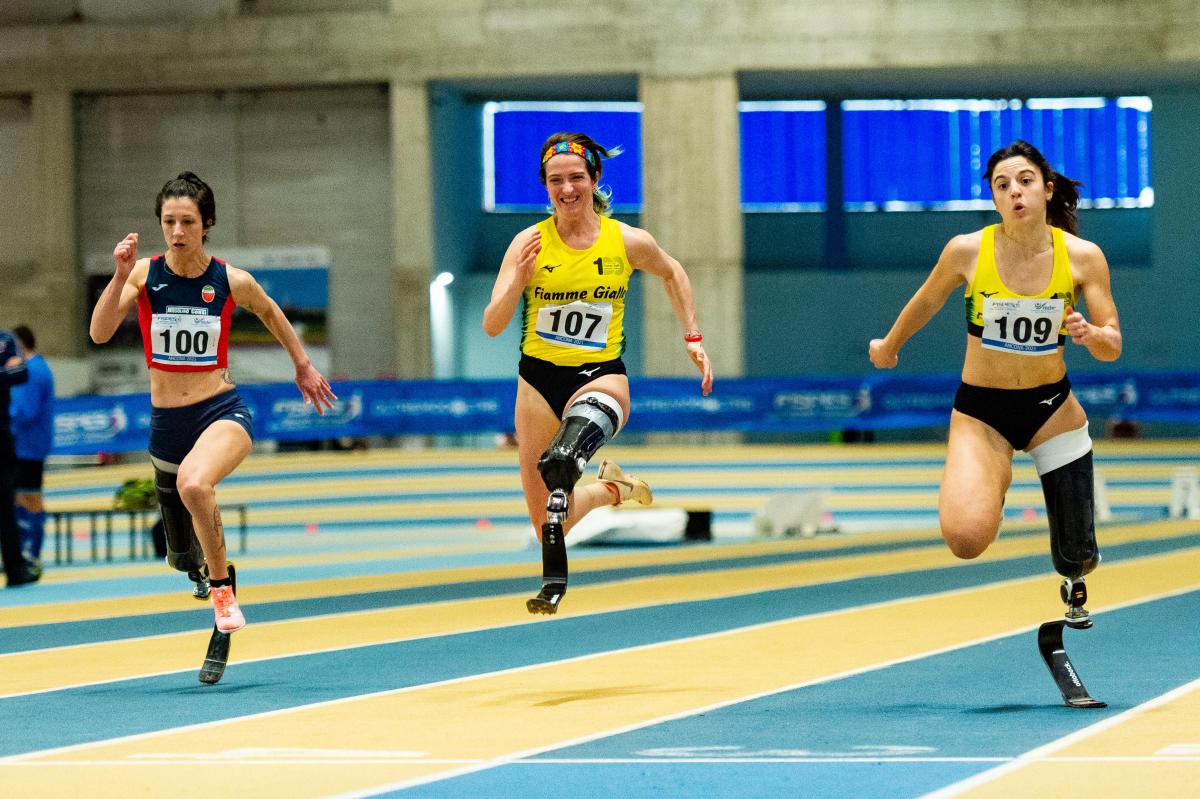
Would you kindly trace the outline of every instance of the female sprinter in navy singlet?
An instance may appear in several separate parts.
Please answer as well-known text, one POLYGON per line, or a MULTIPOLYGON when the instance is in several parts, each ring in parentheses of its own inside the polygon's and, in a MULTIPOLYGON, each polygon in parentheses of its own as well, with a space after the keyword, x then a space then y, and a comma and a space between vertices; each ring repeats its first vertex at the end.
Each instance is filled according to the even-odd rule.
POLYGON ((327 381, 308 359, 302 344, 281 310, 249 273, 209 256, 203 248, 215 220, 215 201, 211 188, 191 172, 185 172, 166 183, 156 198, 155 210, 168 251, 156 257, 138 259, 138 234, 130 233, 114 249, 115 274, 94 307, 90 328, 92 341, 107 342, 136 303, 150 378, 152 412, 149 449, 155 472, 155 485, 168 543, 168 565, 189 575, 195 584, 193 593, 199 600, 212 596, 217 629, 226 634, 246 624, 235 596, 227 562, 224 533, 214 488, 244 460, 252 446, 252 415, 237 393, 226 363, 229 326, 234 307, 243 307, 257 315, 294 361, 297 385, 306 402, 322 414, 336 399, 327 381))

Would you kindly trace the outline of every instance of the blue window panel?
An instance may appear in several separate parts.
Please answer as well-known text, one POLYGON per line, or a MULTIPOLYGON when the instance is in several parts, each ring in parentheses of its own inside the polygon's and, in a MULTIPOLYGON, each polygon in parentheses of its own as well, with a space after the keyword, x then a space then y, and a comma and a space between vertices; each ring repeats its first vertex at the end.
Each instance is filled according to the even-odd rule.
POLYGON ((846 207, 850 210, 898 210, 982 208, 991 207, 990 189, 981 181, 989 154, 1021 137, 1040 149, 1056 170, 1084 184, 1080 189, 1081 207, 1145 207, 1153 204, 1149 135, 1151 103, 1147 97, 1115 98, 1036 98, 1028 100, 906 100, 847 101, 843 103, 843 173, 846 207))
POLYGON ((604 161, 601 186, 611 189, 614 211, 635 212, 641 207, 641 105, 637 103, 603 102, 505 102, 485 104, 483 111, 484 141, 484 208, 488 211, 542 211, 550 207, 546 192, 539 179, 539 148, 551 134, 564 131, 585 133, 606 148, 622 148, 618 156, 604 161))
POLYGON ((826 200, 825 103, 821 101, 783 101, 779 102, 739 102, 741 185, 741 203, 744 211, 823 211, 826 200))
MULTIPOLYGON (((614 210, 634 213, 641 210, 641 104, 632 103, 576 102, 507 102, 485 104, 483 115, 485 211, 544 211, 549 203, 537 175, 537 149, 552 132, 583 131, 605 146, 623 146, 621 156, 605 162, 602 184, 613 190, 614 210)), ((825 104, 820 101, 740 102, 742 205, 746 211, 824 211, 826 191, 825 104)))

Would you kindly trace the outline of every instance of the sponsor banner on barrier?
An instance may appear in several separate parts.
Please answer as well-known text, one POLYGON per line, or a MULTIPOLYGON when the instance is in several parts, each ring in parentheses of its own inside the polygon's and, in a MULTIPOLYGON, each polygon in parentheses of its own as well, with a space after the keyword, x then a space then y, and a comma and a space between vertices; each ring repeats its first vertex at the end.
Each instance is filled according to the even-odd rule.
POLYGON ((1200 373, 1142 373, 1133 378, 1132 407, 1126 417, 1142 421, 1179 421, 1200 422, 1200 373))
MULTIPOLYGON (((885 375, 840 377, 720 379, 712 396, 701 397, 695 378, 632 378, 630 432, 717 431, 777 433, 935 426, 947 424, 959 378, 952 375, 885 375)), ((238 388, 253 413, 256 439, 293 441, 376 435, 424 435, 512 432, 516 385, 513 380, 443 381, 341 381, 333 386, 339 398, 333 409, 321 416, 301 398, 294 384, 245 385, 238 388)), ((1200 423, 1200 373, 1084 373, 1071 378, 1074 391, 1092 418, 1200 423)), ((148 437, 150 406, 147 394, 65 398, 57 400, 54 454, 87 454, 145 449, 148 437)))
POLYGON ((54 444, 52 452, 56 454, 92 454, 100 452, 120 452, 146 448, 148 440, 151 408, 148 394, 130 394, 104 397, 89 396, 55 400, 54 444))
POLYGON ((905 376, 889 374, 885 376, 873 376, 868 379, 864 389, 866 407, 862 427, 870 429, 948 425, 949 415, 960 380, 957 375, 925 375, 905 376))

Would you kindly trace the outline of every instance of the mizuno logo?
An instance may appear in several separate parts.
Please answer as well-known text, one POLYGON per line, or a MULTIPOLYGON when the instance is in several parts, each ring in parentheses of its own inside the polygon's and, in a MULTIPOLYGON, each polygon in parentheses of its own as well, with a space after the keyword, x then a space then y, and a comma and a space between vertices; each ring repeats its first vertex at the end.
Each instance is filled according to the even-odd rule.
POLYGON ((998 293, 997 291, 987 292, 981 291, 980 293, 983 297, 988 298, 998 293))
POLYGON ((1044 404, 1050 407, 1054 401, 1057 397, 1061 395, 1061 392, 1060 392, 1047 399, 1041 401, 1037 404, 1044 404))
POLYGON ((591 376, 602 367, 598 366, 588 370, 583 369, 579 370, 579 374, 586 376, 591 376))
POLYGON ((161 283, 151 287, 151 291, 158 291, 163 288, 169 285, 165 283, 161 283))
POLYGON ((551 273, 562 264, 556 264, 554 265, 546 265, 542 267, 542 268, 551 273))

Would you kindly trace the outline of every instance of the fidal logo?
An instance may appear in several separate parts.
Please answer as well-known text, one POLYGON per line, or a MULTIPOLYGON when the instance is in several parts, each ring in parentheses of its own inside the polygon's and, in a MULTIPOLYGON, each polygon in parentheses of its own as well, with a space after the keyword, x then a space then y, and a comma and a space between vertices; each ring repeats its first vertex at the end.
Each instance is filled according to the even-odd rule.
POLYGON ((206 285, 202 288, 201 295, 203 300, 207 303, 212 302, 215 298, 215 289, 210 285, 206 285))

